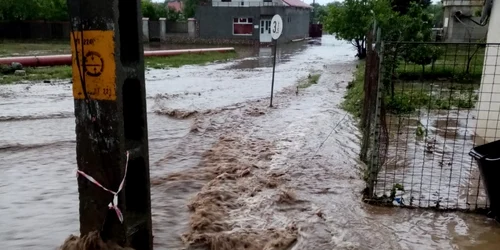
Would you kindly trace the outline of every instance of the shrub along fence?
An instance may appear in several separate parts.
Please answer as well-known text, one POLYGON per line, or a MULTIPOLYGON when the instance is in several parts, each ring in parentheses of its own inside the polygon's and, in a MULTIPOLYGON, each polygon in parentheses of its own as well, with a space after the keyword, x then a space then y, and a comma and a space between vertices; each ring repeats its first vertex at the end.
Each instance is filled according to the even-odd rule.
POLYGON ((49 40, 69 39, 70 29, 69 22, 62 22, 40 21, 20 21, 18 22, 0 22, 0 39, 30 40, 44 39, 49 40))
POLYGON ((169 33, 188 33, 188 22, 186 21, 176 21, 178 22, 167 21, 166 24, 166 32, 169 33))
MULTIPOLYGON (((5 21, 0 23, 0 39, 27 40, 69 40, 70 30, 69 22, 38 21, 23 21, 9 22, 5 21)), ((176 22, 166 21, 166 33, 176 33, 174 34, 188 33, 188 25, 187 21, 182 21, 176 22)), ((160 34, 160 21, 153 21, 149 20, 149 37, 153 40, 159 40, 160 34)))
POLYGON ((468 154, 473 147, 500 136, 500 132, 491 130, 500 124, 500 88, 494 89, 493 84, 497 62, 499 44, 385 42, 373 56, 380 61, 379 67, 367 64, 366 77, 376 75, 377 81, 365 81, 365 90, 376 90, 377 94, 374 98, 368 96, 365 100, 365 110, 363 117, 368 120, 361 124, 371 124, 366 128, 370 132, 363 134, 370 139, 366 147, 365 159, 369 166, 366 175, 368 186, 366 200, 370 202, 383 205, 474 211, 483 211, 489 205, 476 163, 468 154))

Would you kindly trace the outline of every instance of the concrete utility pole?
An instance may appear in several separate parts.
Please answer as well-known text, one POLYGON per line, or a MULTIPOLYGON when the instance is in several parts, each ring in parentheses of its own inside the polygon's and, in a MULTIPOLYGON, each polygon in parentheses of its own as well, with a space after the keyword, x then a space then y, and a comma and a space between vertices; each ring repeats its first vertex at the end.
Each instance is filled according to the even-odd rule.
POLYGON ((103 240, 111 240, 123 246, 129 246, 139 250, 152 248, 152 234, 147 126, 142 31, 141 0, 67 0, 72 30, 71 34, 73 75, 73 89, 76 123, 78 178, 80 205, 80 231, 83 236, 92 231, 99 231, 103 240))

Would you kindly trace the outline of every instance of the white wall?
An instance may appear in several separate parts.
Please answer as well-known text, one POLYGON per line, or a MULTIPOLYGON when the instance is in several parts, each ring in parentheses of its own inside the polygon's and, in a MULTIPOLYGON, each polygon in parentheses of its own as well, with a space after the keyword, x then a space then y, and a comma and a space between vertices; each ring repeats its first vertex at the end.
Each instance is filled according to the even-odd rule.
MULTIPOLYGON (((481 137, 486 143, 500 139, 500 56, 499 45, 488 45, 486 49, 484 64, 479 97, 477 108, 478 108, 476 135, 481 137)), ((495 0, 492 10, 488 26, 487 43, 500 43, 500 0, 495 0)))
POLYGON ((281 6, 285 4, 280 0, 272 0, 272 2, 265 2, 262 0, 233 0, 230 2, 224 2, 221 0, 212 0, 212 6, 217 7, 246 7, 267 6, 281 6))

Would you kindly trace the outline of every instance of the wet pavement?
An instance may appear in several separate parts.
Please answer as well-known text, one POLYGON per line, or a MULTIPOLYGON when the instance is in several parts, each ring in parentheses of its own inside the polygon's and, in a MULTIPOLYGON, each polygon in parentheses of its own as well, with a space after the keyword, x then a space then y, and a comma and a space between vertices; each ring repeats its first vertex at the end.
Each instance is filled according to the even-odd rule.
MULTIPOLYGON (((147 71, 147 94, 155 249, 178 249, 202 246, 220 249, 498 249, 500 229, 496 223, 478 215, 376 207, 361 202, 361 192, 364 186, 359 169, 363 167, 358 160, 360 134, 353 119, 338 107, 355 67, 354 53, 350 45, 325 36, 321 45, 296 44, 281 47, 276 71, 275 108, 268 108, 272 59, 268 48, 254 51, 248 56, 233 62, 200 66, 185 66, 178 69, 147 71), (322 72, 319 83, 296 93, 295 84, 312 72, 322 72)), ((70 234, 78 234, 78 195, 77 191, 73 107, 70 84, 61 82, 50 84, 24 84, 0 86, 0 152, 2 174, 0 178, 0 237, 5 249, 54 249, 70 234)))

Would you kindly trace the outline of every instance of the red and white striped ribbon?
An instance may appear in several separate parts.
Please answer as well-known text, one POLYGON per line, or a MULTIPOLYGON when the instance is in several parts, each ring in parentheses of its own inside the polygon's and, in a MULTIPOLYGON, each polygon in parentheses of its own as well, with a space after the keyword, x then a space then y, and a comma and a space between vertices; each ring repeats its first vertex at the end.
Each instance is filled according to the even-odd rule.
POLYGON ((123 223, 123 215, 118 207, 118 193, 122 190, 126 178, 129 159, 129 153, 127 150, 126 155, 125 173, 117 191, 116 192, 109 189, 100 184, 100 183, 91 176, 87 174, 80 170, 77 170, 77 178, 79 174, 80 175, 84 176, 88 180, 104 190, 110 193, 114 196, 112 201, 108 204, 109 209, 113 209, 116 213, 119 220, 123 223))

